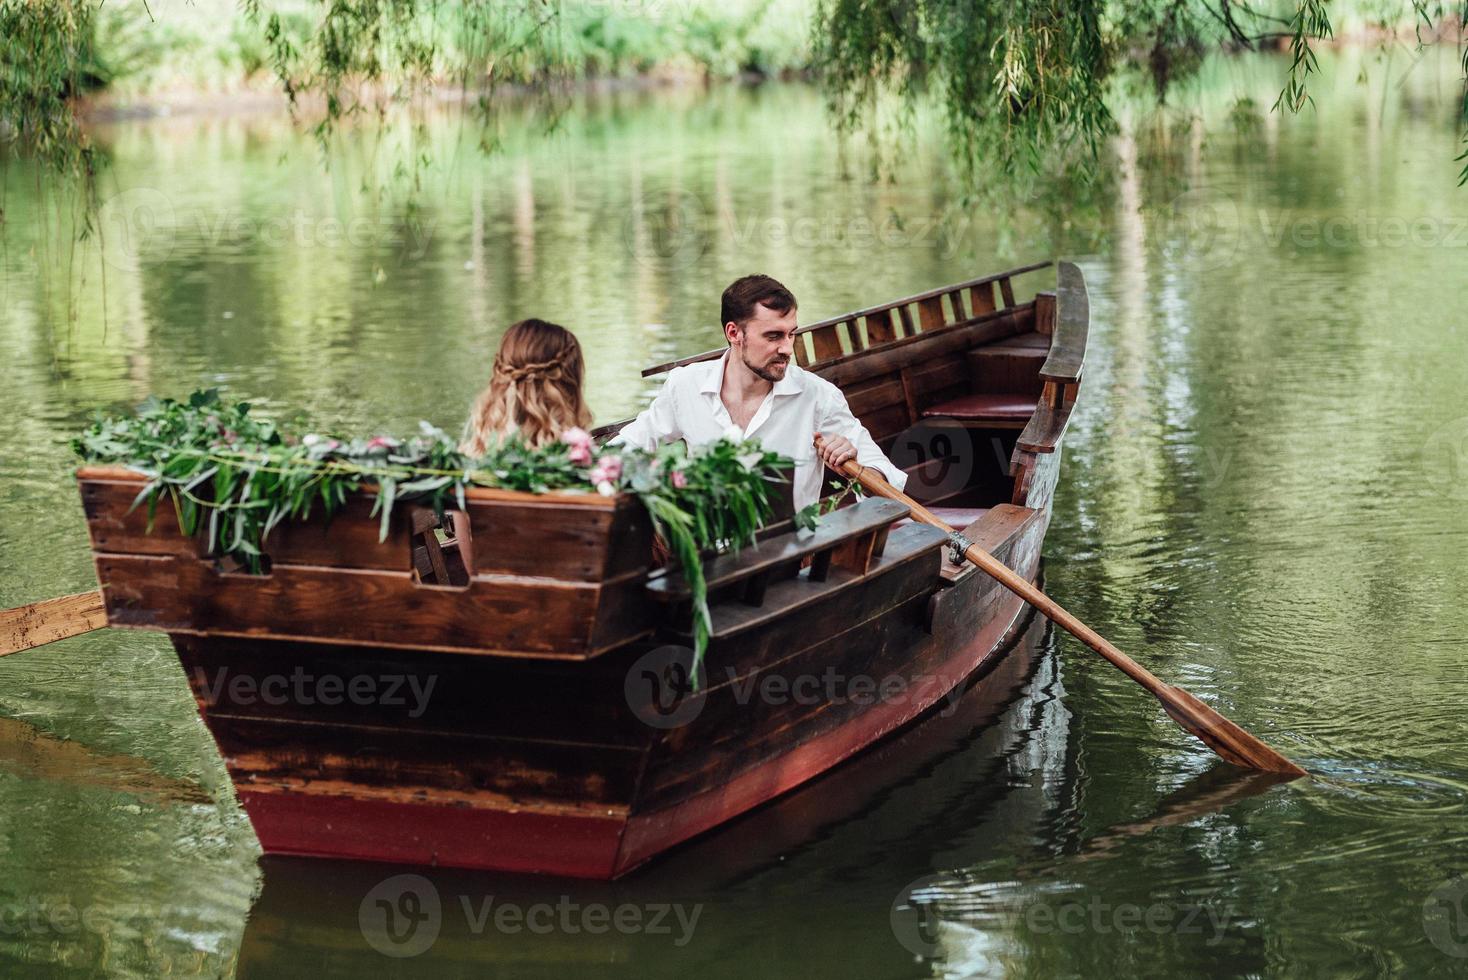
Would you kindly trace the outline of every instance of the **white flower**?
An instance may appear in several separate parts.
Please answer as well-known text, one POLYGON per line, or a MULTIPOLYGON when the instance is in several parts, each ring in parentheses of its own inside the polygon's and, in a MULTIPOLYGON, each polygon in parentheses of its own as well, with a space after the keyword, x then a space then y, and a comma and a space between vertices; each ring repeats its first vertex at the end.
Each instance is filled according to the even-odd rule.
POLYGON ((322 442, 323 437, 318 434, 312 433, 304 436, 301 441, 304 446, 310 448, 322 442))
POLYGON ((753 470, 757 464, 761 461, 764 455, 763 451, 758 451, 741 455, 737 457, 737 461, 747 470, 753 470))
POLYGON ((741 427, 731 423, 724 431, 722 435, 723 439, 736 443, 744 441, 744 433, 741 427))
POLYGON ((610 497, 616 494, 616 487, 609 481, 604 481, 597 484, 596 489, 601 495, 610 497))

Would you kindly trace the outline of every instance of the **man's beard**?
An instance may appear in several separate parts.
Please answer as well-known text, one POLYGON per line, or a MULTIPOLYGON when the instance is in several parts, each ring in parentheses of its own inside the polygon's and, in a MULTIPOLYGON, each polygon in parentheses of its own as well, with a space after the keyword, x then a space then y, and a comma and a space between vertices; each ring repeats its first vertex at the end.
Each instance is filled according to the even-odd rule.
POLYGON ((788 358, 777 357, 772 359, 763 366, 757 366, 749 361, 746 354, 742 359, 744 364, 754 374, 762 379, 772 383, 782 380, 787 373, 789 362, 788 358))

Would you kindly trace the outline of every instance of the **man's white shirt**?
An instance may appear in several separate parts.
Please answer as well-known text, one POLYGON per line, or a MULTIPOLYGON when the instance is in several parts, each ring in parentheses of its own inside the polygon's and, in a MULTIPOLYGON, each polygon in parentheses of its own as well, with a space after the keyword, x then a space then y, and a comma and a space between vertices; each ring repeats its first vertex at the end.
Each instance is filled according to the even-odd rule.
POLYGON ((850 410, 844 395, 835 385, 791 363, 743 430, 738 430, 721 398, 721 386, 729 351, 723 357, 673 369, 653 403, 620 431, 613 441, 652 452, 658 444, 682 440, 692 447, 710 443, 726 435, 738 438, 757 438, 766 450, 794 459, 793 493, 796 510, 820 499, 824 469, 812 443, 815 434, 846 437, 855 446, 860 464, 878 469, 892 486, 903 489, 907 475, 891 463, 850 410))

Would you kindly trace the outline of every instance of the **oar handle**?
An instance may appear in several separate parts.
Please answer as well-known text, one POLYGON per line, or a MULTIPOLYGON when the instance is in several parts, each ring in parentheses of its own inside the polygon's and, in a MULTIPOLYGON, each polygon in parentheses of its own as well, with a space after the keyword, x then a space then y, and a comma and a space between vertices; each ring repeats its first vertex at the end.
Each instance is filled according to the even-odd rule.
MULTIPOLYGON (((1055 622, 1155 696, 1172 717, 1224 759, 1239 766, 1295 776, 1307 775, 1301 768, 1187 692, 1160 680, 1025 579, 985 550, 969 541, 921 504, 888 483, 881 473, 850 459, 838 468, 870 493, 906 504, 915 519, 947 532, 969 561, 1055 622)), ((816 437, 818 450, 823 440, 816 437)))

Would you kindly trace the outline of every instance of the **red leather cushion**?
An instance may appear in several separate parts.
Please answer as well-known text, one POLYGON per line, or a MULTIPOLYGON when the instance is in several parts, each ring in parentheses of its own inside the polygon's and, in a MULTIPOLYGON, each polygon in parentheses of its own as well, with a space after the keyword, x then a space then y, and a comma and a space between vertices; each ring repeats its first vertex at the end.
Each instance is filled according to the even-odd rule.
POLYGON ((964 395, 924 408, 922 413, 925 418, 948 417, 963 420, 988 421, 1024 421, 1035 411, 1038 400, 1036 396, 1013 393, 986 393, 964 395))

